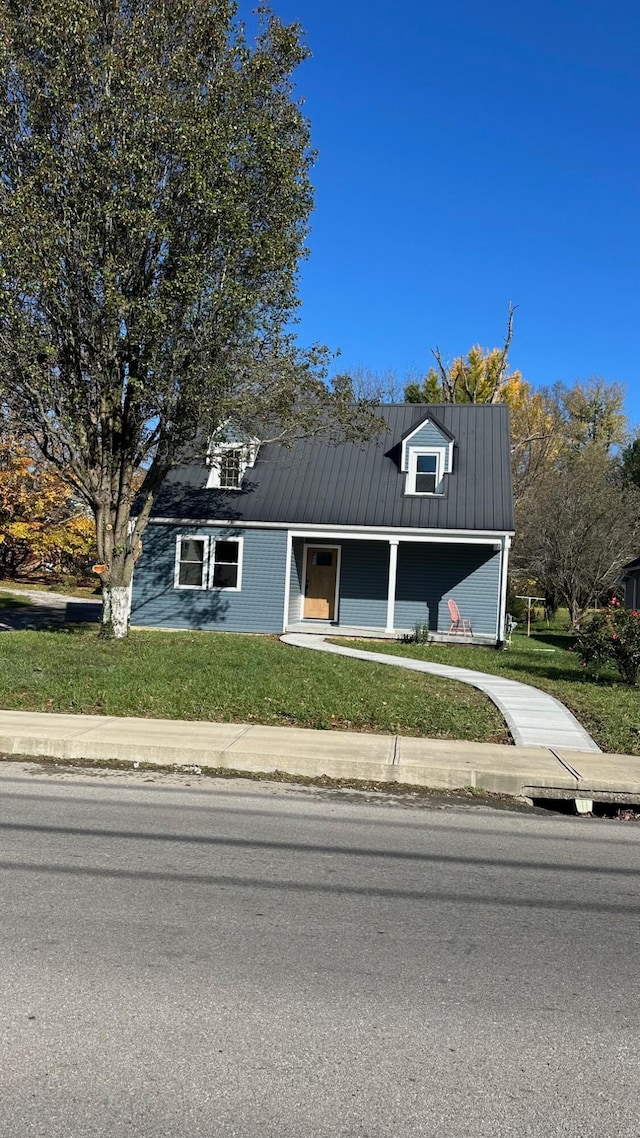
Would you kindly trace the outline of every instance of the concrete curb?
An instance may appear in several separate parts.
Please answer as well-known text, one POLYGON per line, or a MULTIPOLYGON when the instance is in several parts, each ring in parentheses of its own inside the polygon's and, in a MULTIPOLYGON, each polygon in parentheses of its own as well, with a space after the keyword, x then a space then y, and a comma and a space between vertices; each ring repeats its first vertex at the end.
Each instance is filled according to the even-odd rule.
POLYGON ((583 753, 442 740, 234 724, 30 713, 0 711, 0 754, 9 757, 44 757, 61 761, 145 764, 181 770, 230 770, 267 775, 277 772, 295 777, 406 784, 441 789, 472 788, 514 796, 539 797, 597 797, 597 792, 622 794, 640 802, 640 758, 583 753))

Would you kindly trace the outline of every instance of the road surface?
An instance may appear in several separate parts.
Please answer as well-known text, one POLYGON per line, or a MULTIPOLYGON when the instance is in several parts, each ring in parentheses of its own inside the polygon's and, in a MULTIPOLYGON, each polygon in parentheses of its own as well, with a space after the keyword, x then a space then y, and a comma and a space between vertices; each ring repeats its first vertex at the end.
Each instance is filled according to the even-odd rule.
POLYGON ((637 1138, 640 1131, 639 997, 640 993, 640 829, 634 824, 517 814, 474 807, 434 809, 363 796, 182 776, 64 773, 37 766, 0 764, 0 1135, 4 1138, 416 1138, 548 1138, 554 1136, 637 1138))

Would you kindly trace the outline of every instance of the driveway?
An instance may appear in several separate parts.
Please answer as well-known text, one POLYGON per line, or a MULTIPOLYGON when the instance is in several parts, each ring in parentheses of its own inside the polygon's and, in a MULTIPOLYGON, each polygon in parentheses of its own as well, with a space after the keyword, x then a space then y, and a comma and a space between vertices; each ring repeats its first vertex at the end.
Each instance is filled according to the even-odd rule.
POLYGON ((31 603, 4 606, 0 608, 0 631, 40 630, 52 627, 59 627, 66 624, 89 623, 99 622, 101 612, 101 598, 81 598, 39 590, 17 590, 12 594, 10 589, 1 589, 0 598, 6 598, 8 594, 23 598, 31 603))

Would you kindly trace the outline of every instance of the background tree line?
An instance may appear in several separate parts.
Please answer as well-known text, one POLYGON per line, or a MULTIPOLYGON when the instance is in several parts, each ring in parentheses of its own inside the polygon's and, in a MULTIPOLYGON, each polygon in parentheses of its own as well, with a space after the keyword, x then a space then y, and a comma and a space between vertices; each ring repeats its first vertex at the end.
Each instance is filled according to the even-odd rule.
POLYGON ((516 532, 511 563, 512 593, 534 593, 545 597, 550 610, 566 605, 573 623, 578 623, 586 610, 603 602, 618 582, 623 565, 640 554, 640 435, 633 431, 624 410, 624 387, 597 376, 570 386, 559 382, 550 389, 535 389, 509 362, 515 311, 510 305, 506 334, 502 346, 488 350, 476 346, 447 364, 438 348, 433 350, 434 364, 421 379, 412 377, 402 386, 391 373, 379 378, 370 373, 355 373, 362 390, 386 400, 399 398, 412 403, 506 403, 510 411, 512 474, 516 512, 516 532))

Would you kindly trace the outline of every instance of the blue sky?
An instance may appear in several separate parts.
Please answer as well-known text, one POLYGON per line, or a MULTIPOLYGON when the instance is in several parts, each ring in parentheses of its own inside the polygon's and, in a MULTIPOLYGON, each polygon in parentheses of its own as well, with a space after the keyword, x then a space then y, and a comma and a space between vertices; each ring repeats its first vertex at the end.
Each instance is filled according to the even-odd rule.
POLYGON ((427 370, 433 345, 451 358, 478 342, 489 348, 501 342, 509 300, 519 305, 511 360, 535 386, 601 375, 628 385, 627 409, 633 421, 640 424, 640 239, 638 218, 640 197, 640 3, 636 0, 526 0, 516 4, 495 0, 451 0, 436 5, 428 0, 274 0, 275 11, 286 20, 300 20, 314 56, 297 73, 319 156, 314 175, 316 202, 309 241, 312 256, 302 268, 300 342, 317 340, 341 350, 340 370, 364 367, 378 373, 427 370))

